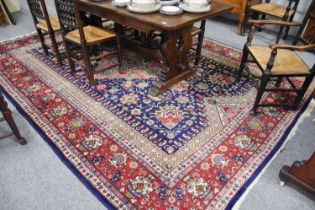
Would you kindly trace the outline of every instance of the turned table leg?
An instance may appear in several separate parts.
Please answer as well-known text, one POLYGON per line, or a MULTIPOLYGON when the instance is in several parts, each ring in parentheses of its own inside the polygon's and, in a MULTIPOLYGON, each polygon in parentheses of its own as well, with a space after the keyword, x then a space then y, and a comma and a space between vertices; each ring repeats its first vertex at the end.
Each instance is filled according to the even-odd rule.
POLYGON ((8 107, 7 103, 4 98, 1 91, 0 92, 0 110, 3 115, 3 118, 0 119, 0 121, 4 121, 5 120, 8 124, 12 131, 12 133, 1 136, 0 135, 0 139, 13 135, 15 135, 20 144, 24 145, 27 143, 26 141, 21 135, 18 129, 12 116, 12 113, 8 107))

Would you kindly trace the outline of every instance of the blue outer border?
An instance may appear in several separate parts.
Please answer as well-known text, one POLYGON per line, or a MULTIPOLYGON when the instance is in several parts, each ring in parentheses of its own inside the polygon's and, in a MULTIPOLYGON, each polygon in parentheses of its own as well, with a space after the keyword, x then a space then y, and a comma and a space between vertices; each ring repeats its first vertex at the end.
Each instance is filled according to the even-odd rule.
POLYGON ((232 209, 233 207, 247 189, 266 166, 281 147, 285 141, 289 134, 292 129, 297 122, 297 121, 304 112, 312 99, 312 95, 310 95, 310 96, 305 103, 301 109, 295 117, 293 121, 286 130, 280 140, 270 153, 260 165, 252 175, 238 191, 235 196, 231 199, 226 208, 227 209, 232 209))
POLYGON ((67 167, 80 181, 90 192, 96 196, 96 197, 107 209, 111 210, 115 210, 116 208, 86 179, 72 164, 55 145, 50 139, 43 131, 33 120, 20 106, 8 93, 0 84, 0 91, 5 95, 18 111, 28 122, 33 128, 45 141, 53 151, 59 158, 67 167))
MULTIPOLYGON (((28 115, 18 104, 6 91, 0 84, 0 89, 9 100, 15 107, 18 111, 30 124, 34 128, 50 147, 59 158, 71 171, 81 182, 89 191, 91 191, 104 206, 111 210, 116 209, 89 181, 82 175, 62 153, 49 138, 41 129, 28 115)), ((225 209, 232 209, 235 204, 247 189, 266 166, 272 158, 281 147, 285 141, 290 132, 302 114, 306 109, 312 99, 312 96, 310 96, 294 119, 292 123, 288 127, 278 143, 270 153, 260 165, 249 179, 245 183, 239 190, 236 194, 230 201, 225 209)))

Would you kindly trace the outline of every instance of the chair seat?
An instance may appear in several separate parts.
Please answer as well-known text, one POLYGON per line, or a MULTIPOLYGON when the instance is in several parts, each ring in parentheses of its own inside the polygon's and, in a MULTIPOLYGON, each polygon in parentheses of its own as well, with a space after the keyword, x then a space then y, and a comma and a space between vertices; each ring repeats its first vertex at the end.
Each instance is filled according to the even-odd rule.
MULTIPOLYGON (((300 74, 305 74, 309 73, 309 68, 297 54, 293 51, 282 49, 278 49, 277 52, 276 61, 275 59, 274 65, 271 71, 272 71, 272 75, 279 75, 300 74)), ((249 46, 249 50, 252 55, 257 61, 261 68, 265 70, 267 66, 267 64, 271 55, 271 48, 264 46, 249 46)))
MULTIPOLYGON (((60 30, 60 26, 59 22, 58 17, 51 17, 50 19, 51 25, 53 30, 56 31, 60 30)), ((48 32, 48 28, 47 24, 45 20, 41 20, 36 26, 36 27, 45 31, 48 32)))
MULTIPOLYGON (((268 3, 261 3, 263 4, 252 5, 250 9, 257 12, 262 13, 266 13, 264 14, 275 16, 281 18, 283 17, 286 11, 286 7, 280 5, 268 3)), ((289 15, 290 16, 292 16, 294 12, 294 10, 290 10, 289 15)))
MULTIPOLYGON (((87 44, 93 44, 104 41, 112 39, 116 37, 116 33, 113 31, 93 26, 88 25, 88 26, 83 27, 84 33, 86 40, 87 44)), ((67 39, 78 44, 80 44, 80 34, 78 29, 75 30, 70 32, 64 37, 67 39)))
POLYGON ((201 30, 201 29, 193 26, 192 30, 191 31, 191 35, 194 36, 202 31, 201 30))

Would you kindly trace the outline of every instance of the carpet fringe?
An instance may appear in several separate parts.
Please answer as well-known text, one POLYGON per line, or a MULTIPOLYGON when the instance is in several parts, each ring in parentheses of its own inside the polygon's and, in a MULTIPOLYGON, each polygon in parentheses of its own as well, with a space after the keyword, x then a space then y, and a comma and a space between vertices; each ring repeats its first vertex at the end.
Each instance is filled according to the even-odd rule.
MULTIPOLYGON (((300 117, 297 122, 292 129, 287 137, 285 141, 280 148, 274 155, 266 165, 262 171, 258 174, 254 181, 250 184, 246 190, 232 208, 232 210, 240 210, 241 205, 244 201, 249 193, 252 189, 257 183, 260 178, 266 171, 272 163, 279 155, 285 148, 287 144, 296 133, 297 130, 299 126, 304 120, 307 117, 311 116, 311 112, 314 110, 315 106, 315 100, 313 99, 312 99, 306 109, 300 117)), ((280 179, 279 182, 280 184, 280 179)))

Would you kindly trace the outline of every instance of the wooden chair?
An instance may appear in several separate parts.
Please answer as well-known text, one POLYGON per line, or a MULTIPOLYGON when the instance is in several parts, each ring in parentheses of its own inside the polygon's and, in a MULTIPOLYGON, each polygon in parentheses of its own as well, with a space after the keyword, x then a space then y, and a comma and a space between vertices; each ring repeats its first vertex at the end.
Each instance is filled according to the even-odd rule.
POLYGON ((48 48, 52 48, 54 52, 58 62, 61 66, 62 62, 62 59, 58 48, 58 44, 56 40, 55 33, 55 32, 60 31, 60 25, 57 17, 52 17, 50 18, 47 11, 46 5, 44 0, 27 0, 28 4, 35 26, 37 32, 43 48, 46 55, 48 55, 48 48), (45 42, 45 35, 49 35, 51 41, 51 45, 45 42))
MULTIPOLYGON (((261 15, 261 19, 265 19, 267 15, 270 16, 274 17, 279 18, 284 21, 287 21, 292 22, 297 9, 298 4, 300 0, 288 0, 289 2, 287 6, 280 5, 273 3, 268 0, 262 1, 262 3, 253 5, 252 0, 248 0, 247 5, 245 23, 244 21, 243 33, 245 29, 246 30, 248 19, 251 12, 251 19, 259 19, 259 15, 261 15)), ((284 34, 283 39, 286 39, 290 28, 290 26, 286 26, 286 28, 284 34)))
POLYGON ((315 63, 311 69, 310 69, 297 54, 295 51, 304 51, 315 48, 315 44, 296 46, 292 45, 278 44, 279 41, 278 36, 276 43, 270 47, 266 46, 257 46, 251 44, 255 28, 267 24, 271 24, 280 25, 283 31, 285 26, 299 26, 299 23, 282 21, 280 20, 250 20, 249 22, 252 26, 246 43, 243 49, 243 55, 237 80, 240 80, 248 58, 249 53, 254 61, 258 66, 262 74, 260 78, 260 83, 257 95, 254 103, 253 110, 256 115, 258 107, 273 106, 284 106, 296 110, 301 101, 305 92, 313 79, 315 74, 315 63), (290 104, 289 103, 283 104, 260 104, 263 93, 268 92, 295 92, 296 96, 294 102, 290 104), (291 79, 293 77, 301 77, 305 78, 303 83, 301 86, 297 87, 291 79), (292 88, 285 88, 279 87, 285 77, 292 88), (268 82, 274 79, 277 81, 274 88, 267 87, 268 82))
POLYGON ((115 66, 119 65, 119 69, 121 66, 121 61, 120 40, 114 31, 91 25, 84 25, 84 21, 82 16, 76 8, 75 0, 55 0, 56 8, 62 31, 62 35, 64 42, 67 55, 70 67, 73 72, 75 72, 75 63, 77 63, 83 67, 84 67, 89 81, 90 86, 96 84, 94 74, 102 72, 110 69, 115 66), (94 70, 91 61, 99 60, 105 57, 107 57, 116 53, 118 57, 118 64, 107 66, 99 67, 94 70), (104 43, 115 41, 116 39, 117 51, 107 52, 103 52, 99 53, 102 49, 104 43), (83 57, 83 63, 81 58, 77 58, 81 56, 83 57))

